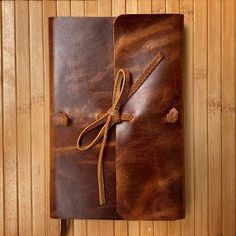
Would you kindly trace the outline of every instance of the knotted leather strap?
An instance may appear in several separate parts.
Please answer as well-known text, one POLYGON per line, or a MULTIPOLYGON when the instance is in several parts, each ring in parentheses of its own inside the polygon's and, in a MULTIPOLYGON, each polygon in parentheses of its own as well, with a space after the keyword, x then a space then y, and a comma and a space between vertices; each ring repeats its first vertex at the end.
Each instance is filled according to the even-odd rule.
POLYGON ((156 67, 161 61, 165 57, 160 51, 152 60, 148 65, 142 74, 131 87, 131 83, 129 73, 127 70, 123 69, 118 70, 114 83, 113 92, 113 98, 111 107, 109 108, 107 112, 84 128, 78 137, 77 142, 77 148, 82 151, 87 150, 93 146, 103 137, 100 151, 98 159, 97 173, 99 194, 99 201, 100 205, 105 204, 105 191, 104 186, 103 163, 103 159, 104 149, 107 141, 107 137, 108 131, 112 126, 125 120, 129 120, 129 116, 124 114, 120 115, 121 109, 140 87, 150 75, 156 67), (90 131, 98 127, 98 126, 102 126, 96 137, 88 144, 84 145, 81 144, 81 139, 90 131))

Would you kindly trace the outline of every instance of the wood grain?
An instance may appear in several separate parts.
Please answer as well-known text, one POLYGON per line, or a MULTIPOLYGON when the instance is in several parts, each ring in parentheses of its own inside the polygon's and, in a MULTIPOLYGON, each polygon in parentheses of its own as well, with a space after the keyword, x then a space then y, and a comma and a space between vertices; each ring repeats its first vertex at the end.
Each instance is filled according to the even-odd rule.
POLYGON ((184 74, 184 87, 185 113, 184 117, 185 123, 185 181, 186 215, 185 220, 182 221, 182 235, 185 236, 194 235, 194 218, 195 220, 194 211, 194 141, 194 133, 193 118, 194 120, 193 103, 194 94, 193 91, 194 87, 193 74, 193 62, 194 64, 193 51, 194 28, 193 19, 193 11, 194 7, 193 4, 193 0, 182 0, 180 6, 180 11, 184 16, 185 39, 184 48, 185 61, 184 74))
POLYGON ((44 235, 46 234, 46 217, 45 213, 46 201, 46 179, 45 164, 46 162, 44 150, 44 124, 45 126, 44 117, 44 80, 43 76, 44 72, 43 59, 43 45, 42 2, 38 1, 29 1, 30 8, 29 14, 30 24, 29 28, 30 32, 30 62, 31 94, 31 144, 32 166, 32 209, 33 225, 33 229, 32 233, 33 235, 37 234, 44 235))
POLYGON ((16 82, 17 106, 17 142, 18 178, 18 200, 19 204, 18 208, 19 226, 19 234, 24 235, 32 235, 32 224, 31 220, 32 216, 31 181, 31 134, 30 136, 31 128, 30 105, 30 77, 29 70, 30 72, 29 63, 30 63, 29 56, 29 10, 29 2, 16 2, 15 8, 16 34, 16 68, 17 78, 16 82))
MULTIPOLYGON (((3 169, 4 163, 3 157, 4 159, 3 144, 3 95, 2 86, 1 86, 0 93, 0 235, 4 235, 4 173, 3 169)), ((0 45, 0 59, 1 63, 0 70, 0 84, 2 85, 3 84, 2 67, 2 43, 0 45)), ((0 23, 2 26, 2 2, 0 2, 0 23)), ((2 42, 2 28, 1 26, 0 33, 0 41, 2 42)))
POLYGON ((235 97, 235 47, 235 6, 235 1, 223 1, 222 4, 222 73, 222 87, 221 85, 222 93, 222 235, 236 235, 235 222, 235 154, 236 156, 235 149, 235 97))
POLYGON ((222 230, 221 219, 221 185, 218 184, 221 183, 222 172, 221 174, 221 137, 221 92, 221 36, 221 3, 218 1, 214 1, 210 5, 208 1, 208 155, 209 163, 208 168, 209 188, 209 235, 220 235, 222 230))
POLYGON ((4 232, 6 235, 13 236, 18 234, 18 192, 17 185, 18 181, 17 176, 17 133, 16 122, 17 118, 16 113, 16 80, 15 49, 15 3, 8 1, 2 3, 2 74, 3 81, 2 85, 3 93, 3 149, 4 153, 3 160, 3 168, 4 202, 4 232))
POLYGON ((195 187, 195 235, 207 235, 208 233, 208 162, 208 145, 207 122, 207 83, 208 79, 207 74, 207 15, 207 1, 194 1, 194 72, 194 97, 193 101, 194 113, 194 161, 195 179, 194 183, 195 187))
POLYGON ((184 13, 185 35, 184 51, 185 59, 184 77, 185 119, 185 157, 186 215, 184 220, 173 222, 133 221, 115 221, 77 220, 71 221, 68 235, 81 236, 190 236, 194 235, 199 236, 236 236, 235 221, 235 127, 235 19, 236 5, 234 0, 87 0, 83 1, 73 0, 55 0, 23 1, 0 1, 0 47, 1 55, 0 78, 1 82, 0 97, 0 218, 0 235, 12 236, 19 235, 43 235, 58 236, 60 227, 59 220, 49 219, 49 184, 50 174, 49 149, 50 145, 49 134, 49 95, 48 16, 115 16, 126 13, 184 13))

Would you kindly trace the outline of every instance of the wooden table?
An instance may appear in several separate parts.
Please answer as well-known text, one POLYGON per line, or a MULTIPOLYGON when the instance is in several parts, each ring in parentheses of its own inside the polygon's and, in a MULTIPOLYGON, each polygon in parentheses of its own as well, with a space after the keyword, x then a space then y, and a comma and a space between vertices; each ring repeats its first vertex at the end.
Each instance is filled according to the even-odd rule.
POLYGON ((235 20, 236 4, 235 0, 112 0, 93 0, 87 1, 77 0, 53 1, 0 1, 1 23, 1 63, 0 72, 1 76, 0 105, 1 116, 0 125, 0 235, 46 235, 53 236, 59 235, 59 221, 49 218, 49 102, 48 53, 48 32, 47 17, 52 16, 114 16, 124 13, 183 13, 185 17, 185 69, 184 73, 185 87, 186 172, 186 204, 187 214, 185 220, 174 222, 156 222, 148 221, 144 222, 82 221, 75 220, 71 225, 69 235, 88 236, 158 236, 167 235, 171 236, 180 235, 193 236, 216 235, 232 236, 236 235, 235 226, 235 48, 235 20))

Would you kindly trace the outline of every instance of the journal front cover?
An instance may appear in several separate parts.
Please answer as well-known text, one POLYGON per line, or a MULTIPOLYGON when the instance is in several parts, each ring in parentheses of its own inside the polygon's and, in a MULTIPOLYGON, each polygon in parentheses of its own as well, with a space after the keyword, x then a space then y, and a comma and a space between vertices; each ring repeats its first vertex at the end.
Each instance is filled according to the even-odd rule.
MULTIPOLYGON (((183 51, 183 16, 178 14, 153 14, 151 15, 122 15, 116 18, 108 17, 54 17, 49 19, 50 39, 50 94, 51 166, 50 188, 51 192, 51 217, 55 218, 96 219, 158 220, 176 220, 184 217, 184 171, 183 92, 182 67, 183 51), (103 143, 102 138, 87 150, 82 151, 77 148, 77 139, 85 127, 97 120, 110 109, 114 100, 114 81, 121 68, 125 77, 128 72, 130 79, 130 88, 138 81, 144 72, 148 75, 143 83, 118 112, 121 119, 113 125, 108 124, 107 141, 103 143), (101 154, 101 148, 104 148, 102 164, 103 168, 105 203, 99 202, 98 169, 98 159, 101 154), (158 55, 162 55, 153 69, 149 72, 150 64, 158 55), (128 120, 124 120, 125 115, 131 116, 128 120)), ((84 142, 88 143, 101 131, 99 126, 87 132, 84 142)))

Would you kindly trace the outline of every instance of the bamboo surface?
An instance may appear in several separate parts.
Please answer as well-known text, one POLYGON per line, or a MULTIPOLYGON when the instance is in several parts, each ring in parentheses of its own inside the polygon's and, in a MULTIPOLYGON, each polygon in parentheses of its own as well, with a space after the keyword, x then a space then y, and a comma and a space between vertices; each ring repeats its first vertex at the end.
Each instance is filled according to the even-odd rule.
POLYGON ((206 236, 236 236, 236 228, 235 189, 236 185, 235 140, 235 103, 236 99, 235 74, 236 65, 235 56, 236 0, 91 0, 85 1, 81 0, 9 1, 0 1, 0 42, 1 58, 0 75, 1 83, 0 98, 0 235, 13 236, 19 235, 52 236, 59 235, 60 224, 58 220, 49 218, 49 99, 48 16, 115 16, 126 13, 181 13, 185 15, 185 63, 184 76, 185 120, 186 190, 186 216, 184 220, 174 222, 142 221, 115 221, 75 220, 70 223, 68 236, 77 236, 206 236))

